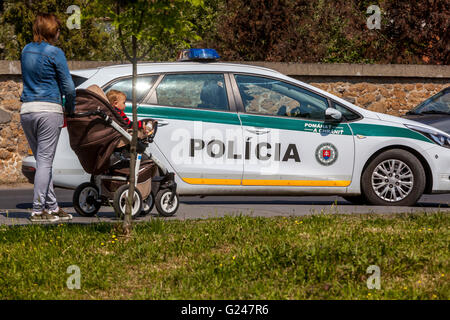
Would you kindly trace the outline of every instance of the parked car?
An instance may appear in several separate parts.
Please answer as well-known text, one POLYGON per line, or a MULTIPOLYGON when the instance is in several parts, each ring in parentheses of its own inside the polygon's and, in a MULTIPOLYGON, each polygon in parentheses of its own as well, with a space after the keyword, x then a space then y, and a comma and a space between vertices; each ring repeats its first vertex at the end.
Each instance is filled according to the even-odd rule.
MULTIPOLYGON (((214 62, 204 62, 143 63, 138 65, 138 118, 156 118, 159 123, 155 143, 150 146, 151 152, 164 161, 164 165, 175 173, 179 195, 340 195, 355 203, 362 202, 378 205, 413 205, 423 193, 450 193, 450 134, 415 121, 366 110, 324 91, 270 69, 249 65, 214 62)), ((105 92, 112 89, 120 90, 126 93, 128 102, 126 112, 131 118, 131 65, 119 65, 93 69, 72 71, 79 89, 94 84, 101 86, 105 92)), ((84 172, 70 147, 67 132, 64 128, 56 152, 53 179, 55 186, 74 188, 91 177, 84 172)), ((32 171, 35 165, 34 157, 27 157, 23 162, 24 173, 32 171)))
POLYGON ((443 131, 450 135, 450 87, 447 87, 433 96, 427 99, 411 110, 406 113, 405 118, 413 120, 434 127, 443 131))

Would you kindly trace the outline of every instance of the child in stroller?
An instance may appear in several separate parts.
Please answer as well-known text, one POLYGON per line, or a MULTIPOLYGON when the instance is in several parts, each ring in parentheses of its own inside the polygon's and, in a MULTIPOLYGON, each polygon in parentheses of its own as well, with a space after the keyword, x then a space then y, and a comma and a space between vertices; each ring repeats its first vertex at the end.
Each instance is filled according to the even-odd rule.
MULTIPOLYGON (((112 107, 102 89, 96 85, 83 89, 76 90, 75 112, 67 117, 67 127, 71 146, 85 171, 91 174, 91 181, 82 184, 76 188, 73 198, 73 204, 76 211, 83 216, 92 216, 96 214, 102 205, 113 205, 115 211, 122 218, 125 214, 126 203, 128 196, 128 183, 130 171, 129 145, 131 141, 131 136, 126 130, 129 126, 112 107)), ((141 128, 138 135, 135 187, 132 208, 132 216, 136 217, 140 214, 148 214, 155 204, 160 215, 167 216, 172 216, 178 208, 179 201, 176 191, 176 184, 174 180, 174 174, 169 172, 158 159, 146 151, 148 145, 152 142, 157 130, 157 121, 150 119, 142 119, 142 123, 145 128, 141 128)))
MULTIPOLYGON (((126 94, 120 91, 116 90, 109 90, 107 94, 106 95, 110 104, 112 105, 114 110, 122 117, 127 124, 128 128, 131 129, 132 127, 132 123, 125 113, 124 113, 126 105, 125 106, 126 98, 127 98, 126 94)), ((138 127, 139 129, 143 128, 145 131, 145 127, 143 127, 142 121, 138 121, 138 127)))

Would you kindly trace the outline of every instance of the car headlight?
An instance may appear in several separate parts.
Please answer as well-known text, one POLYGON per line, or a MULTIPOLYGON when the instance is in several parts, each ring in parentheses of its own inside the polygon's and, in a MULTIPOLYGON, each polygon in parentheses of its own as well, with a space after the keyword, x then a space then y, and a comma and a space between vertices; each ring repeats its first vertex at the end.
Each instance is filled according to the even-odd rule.
POLYGON ((412 125, 408 124, 405 124, 406 127, 410 129, 420 133, 439 145, 448 148, 450 148, 450 135, 448 135, 444 133, 440 133, 431 129, 419 126, 412 125))

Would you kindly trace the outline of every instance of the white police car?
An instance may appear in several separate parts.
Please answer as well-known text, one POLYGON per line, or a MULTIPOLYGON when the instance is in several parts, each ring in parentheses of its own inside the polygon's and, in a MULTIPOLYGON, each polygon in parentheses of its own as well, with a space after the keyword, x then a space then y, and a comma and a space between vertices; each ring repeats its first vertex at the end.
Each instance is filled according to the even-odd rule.
MULTIPOLYGON (((267 68, 246 65, 214 62, 216 52, 198 49, 185 52, 183 60, 205 60, 168 63, 144 63, 138 65, 138 118, 156 118, 159 122, 158 132, 150 150, 176 175, 179 195, 340 195, 353 202, 365 202, 378 205, 413 205, 423 193, 450 193, 450 136, 442 131, 410 120, 365 110, 326 92, 267 68)), ((72 71, 78 89, 94 84, 100 85, 106 92, 112 89, 123 91, 131 102, 132 65, 119 65, 93 69, 72 71)), ((53 180, 56 186, 74 188, 91 178, 83 170, 70 146, 67 131, 63 129, 55 158, 53 180)), ((23 162, 23 172, 32 179, 34 157, 28 157, 23 162)), ((131 104, 125 109, 131 118, 131 104)))

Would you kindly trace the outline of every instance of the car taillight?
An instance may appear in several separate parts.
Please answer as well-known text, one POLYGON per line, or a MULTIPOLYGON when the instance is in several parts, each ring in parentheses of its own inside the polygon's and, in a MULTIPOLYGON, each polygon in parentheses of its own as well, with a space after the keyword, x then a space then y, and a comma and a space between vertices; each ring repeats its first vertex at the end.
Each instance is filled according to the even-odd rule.
POLYGON ((22 166, 22 171, 25 172, 35 172, 36 170, 36 168, 29 166, 22 166))
POLYGON ((64 117, 63 128, 67 126, 67 120, 65 115, 64 117))

